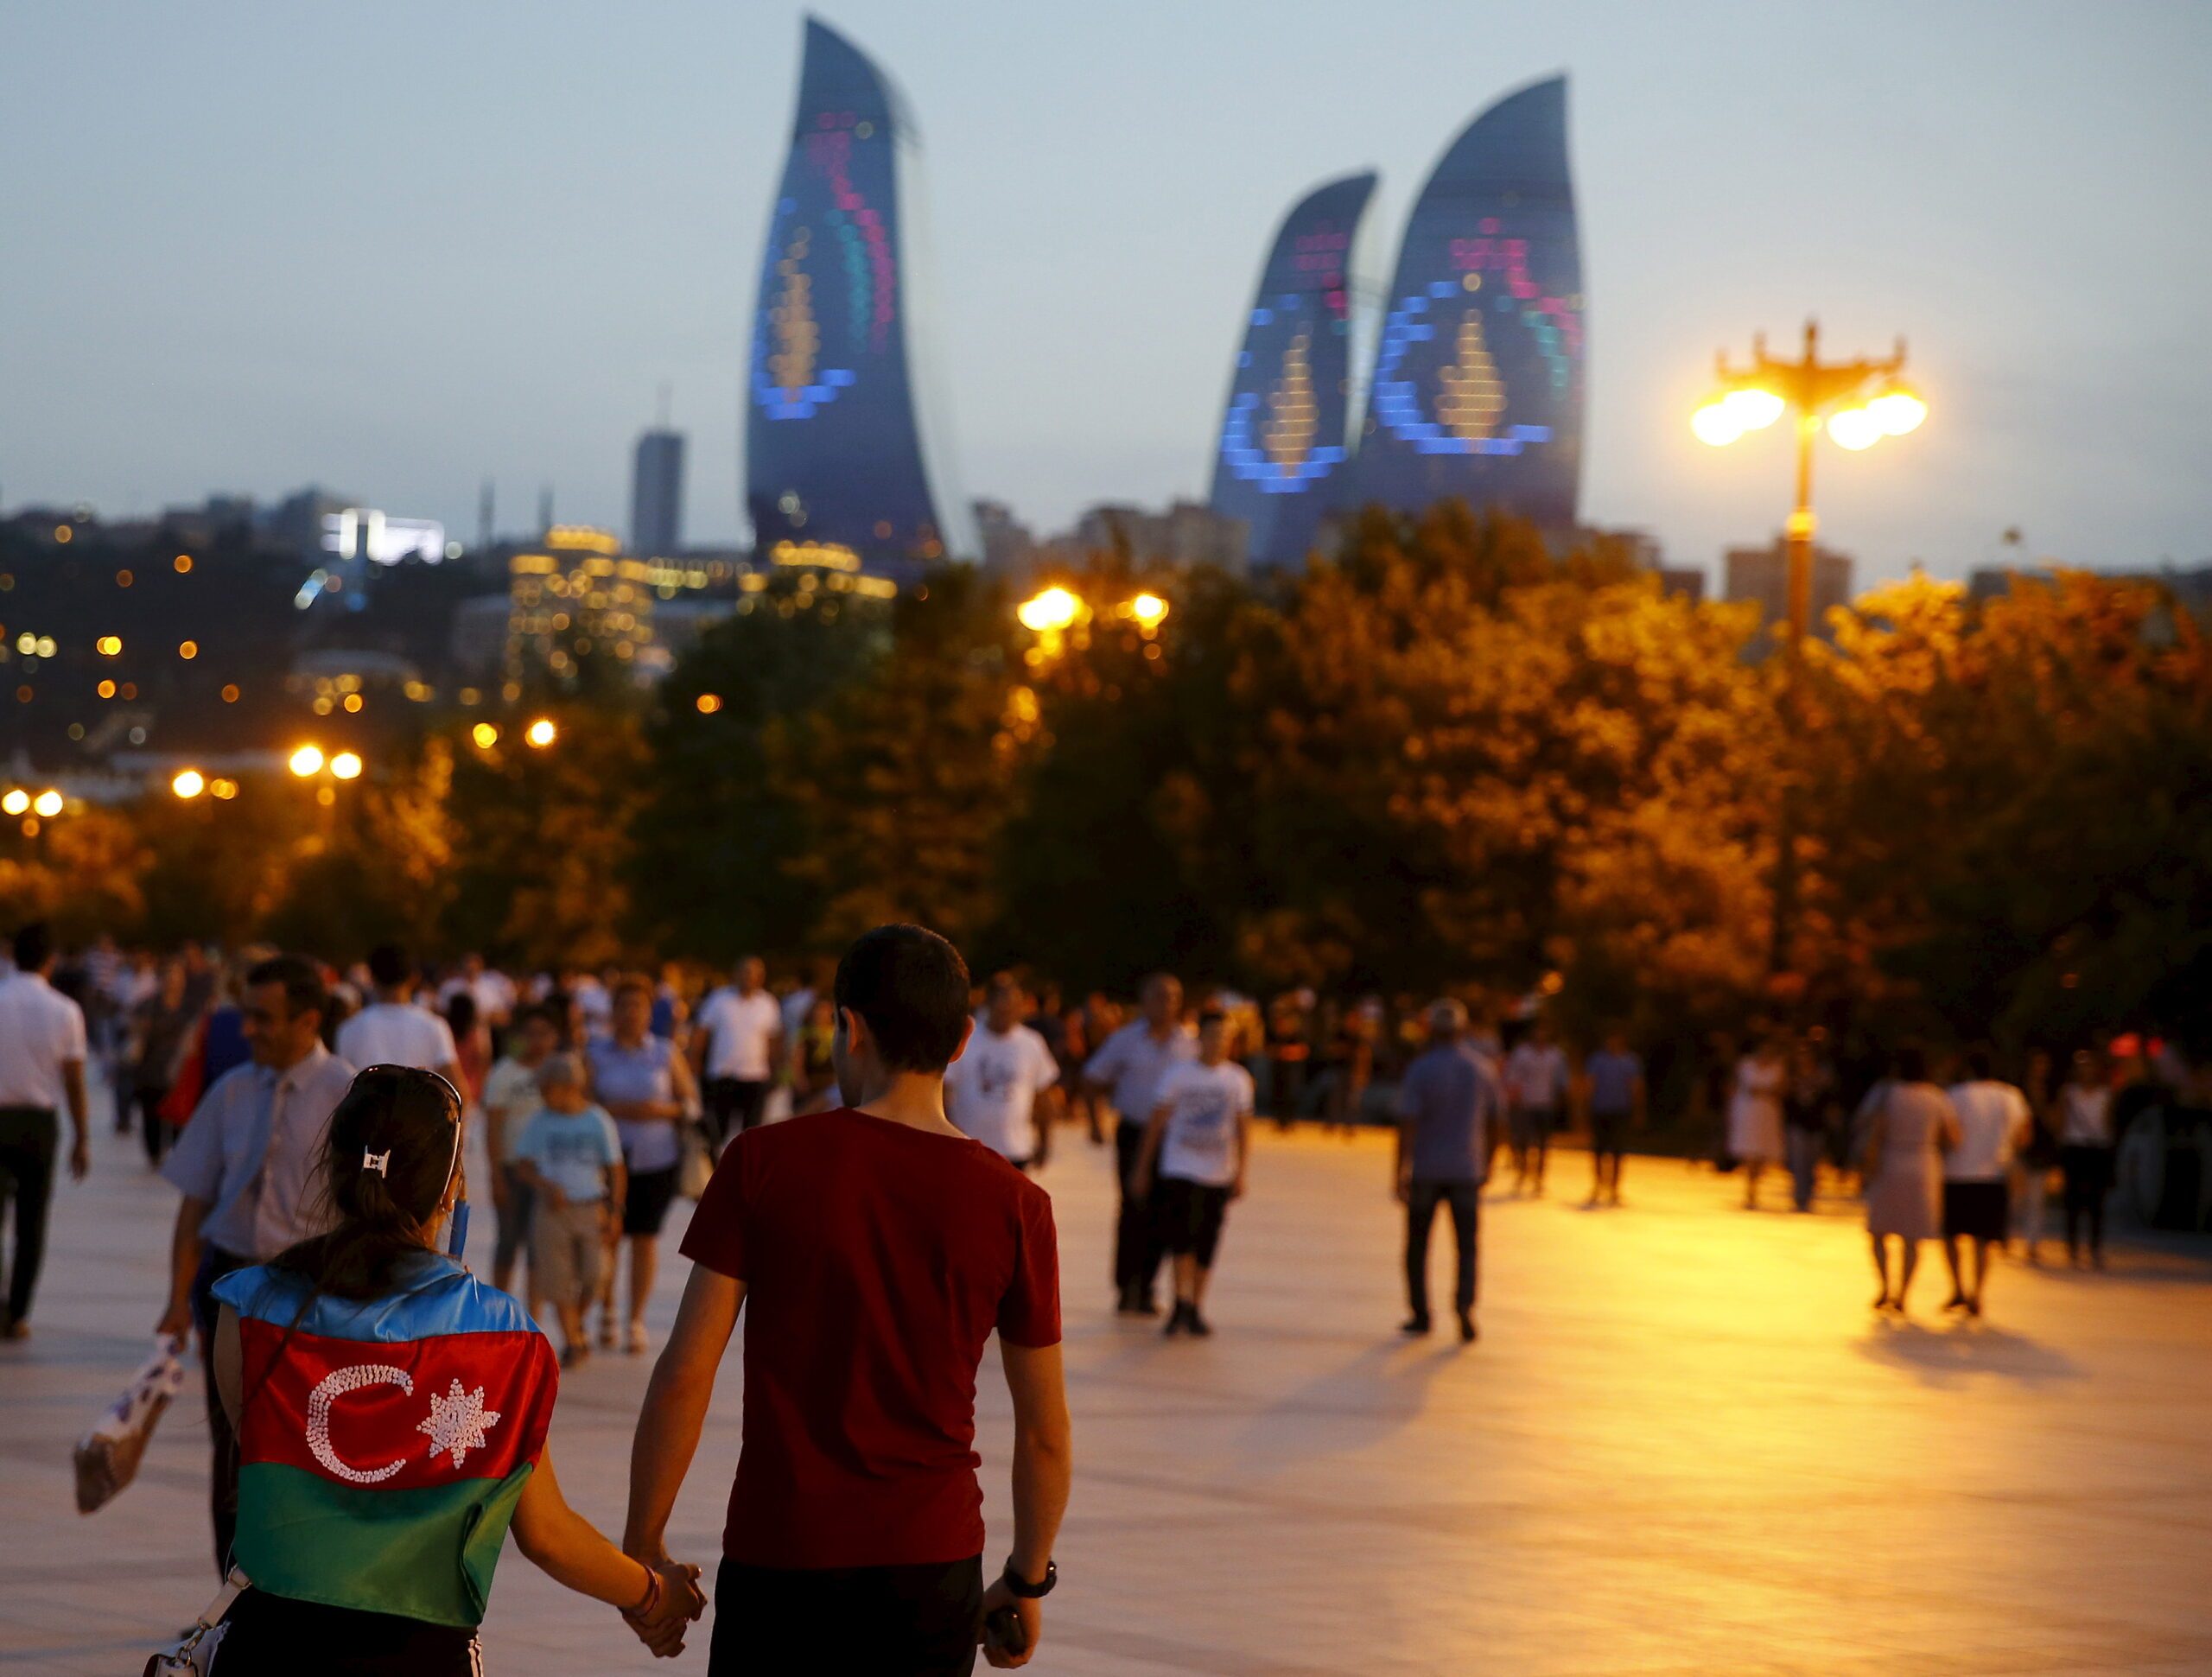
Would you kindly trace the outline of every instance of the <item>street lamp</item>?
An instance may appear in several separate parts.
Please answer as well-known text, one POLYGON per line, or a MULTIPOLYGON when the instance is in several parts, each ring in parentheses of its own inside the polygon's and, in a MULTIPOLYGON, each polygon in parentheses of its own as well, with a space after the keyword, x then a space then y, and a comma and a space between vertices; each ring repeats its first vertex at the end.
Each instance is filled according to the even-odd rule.
POLYGON ((10 789, 3 796, 0 796, 0 810, 11 816, 20 816, 27 813, 31 806, 31 795, 22 787, 10 789))
POLYGON ((32 802, 31 807, 34 813, 39 816, 50 819, 62 812, 65 800, 59 790, 49 789, 40 793, 32 802))
POLYGON ((1062 586, 1049 587, 1016 608, 1018 619, 1025 627, 1039 633, 1052 633, 1065 630, 1075 623, 1083 612, 1083 603, 1076 594, 1062 586))
POLYGON ((329 759, 330 772, 340 780, 351 780, 359 777, 364 769, 363 760, 359 755, 351 751, 341 751, 329 759))
MULTIPOLYGON (((1725 351, 1716 358, 1720 390, 1692 416, 1693 433, 1710 446, 1722 447, 1794 411, 1797 435, 1796 500, 1786 530, 1787 625, 1783 645, 1789 727, 1794 733, 1803 643, 1809 628, 1811 564, 1815 523, 1811 500, 1812 444, 1823 425, 1837 445, 1853 453, 1867 449, 1885 436, 1903 435, 1916 429, 1927 416, 1927 404, 1900 379, 1906 357, 1902 338, 1891 358, 1822 364, 1818 358, 1818 323, 1807 321, 1802 359, 1792 362, 1770 357, 1761 333, 1754 337, 1752 364, 1741 371, 1731 367, 1725 351)), ((1778 825, 1770 966, 1777 976, 1790 970, 1796 894, 1796 810, 1793 794, 1785 780, 1778 825)))
POLYGON ((288 766, 293 776, 305 779, 320 773, 325 764, 325 755, 319 746, 310 743, 300 746, 289 759, 288 766))
POLYGON ((1171 610, 1168 600, 1149 591, 1138 594, 1125 607, 1127 613, 1147 633, 1155 629, 1171 610))
POLYGON ((179 799, 189 800, 198 797, 207 788, 207 782, 203 775, 196 769, 186 768, 181 770, 172 778, 171 790, 179 799))
POLYGON ((1806 323, 1802 360, 1789 361, 1769 356, 1762 333, 1754 337, 1753 360, 1748 369, 1732 369, 1725 353, 1716 359, 1721 389, 1691 416, 1693 433, 1709 446, 1726 447, 1750 431, 1764 429, 1794 410, 1797 433, 1796 497, 1787 530, 1788 602, 1787 657, 1796 659, 1809 626, 1811 556, 1815 523, 1811 504, 1812 446, 1824 423, 1832 440, 1848 451, 1862 451, 1886 436, 1906 435, 1924 421, 1928 406, 1899 378, 1906 356, 1902 339, 1890 359, 1823 364, 1818 359, 1818 323, 1806 323))
POLYGON ((525 743, 533 748, 543 749, 552 745, 557 738, 558 731, 556 724, 550 718, 541 717, 530 723, 524 733, 525 743))

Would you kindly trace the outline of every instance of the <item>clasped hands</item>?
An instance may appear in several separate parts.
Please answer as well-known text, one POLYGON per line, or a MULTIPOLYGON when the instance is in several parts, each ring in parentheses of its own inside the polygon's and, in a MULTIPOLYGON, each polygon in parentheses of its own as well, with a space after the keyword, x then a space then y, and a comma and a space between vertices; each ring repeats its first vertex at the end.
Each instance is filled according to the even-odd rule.
POLYGON ((676 1563, 664 1553, 637 1557, 654 1576, 657 1585, 638 1606, 622 1610, 623 1619, 656 1657, 672 1658, 683 1651, 687 1628, 702 1615, 708 1599, 698 1584, 700 1567, 676 1563))

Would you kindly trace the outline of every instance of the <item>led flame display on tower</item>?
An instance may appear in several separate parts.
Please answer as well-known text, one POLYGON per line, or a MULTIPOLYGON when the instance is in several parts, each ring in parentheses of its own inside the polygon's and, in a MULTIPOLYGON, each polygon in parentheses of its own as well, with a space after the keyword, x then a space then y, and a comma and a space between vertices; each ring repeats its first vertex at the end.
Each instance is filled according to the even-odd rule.
POLYGON ((976 550, 966 534, 965 502, 947 490, 943 475, 944 430, 925 437, 919 395, 926 387, 914 270, 907 243, 915 217, 901 196, 918 163, 918 140, 906 107, 881 72, 853 45, 819 21, 809 18, 793 137, 768 228, 749 359, 746 467, 747 509, 763 551, 785 543, 849 551, 860 564, 895 570, 976 550))
POLYGON ((1331 479, 1345 462, 1351 357, 1351 262, 1357 228, 1376 181, 1371 172, 1326 182, 1300 200, 1281 223, 1262 276, 1235 366, 1216 455, 1211 505, 1215 512, 1248 523, 1250 562, 1262 567, 1297 563, 1312 543, 1331 479))
POLYGON ((1559 77, 1520 90, 1486 110, 1447 148, 1413 209, 1385 304, 1365 423, 1339 505, 1348 509, 1369 502, 1409 512, 1450 497, 1512 511, 1549 530, 1567 530, 1577 521, 1584 390, 1585 328, 1579 245, 1566 146, 1566 82, 1559 77))

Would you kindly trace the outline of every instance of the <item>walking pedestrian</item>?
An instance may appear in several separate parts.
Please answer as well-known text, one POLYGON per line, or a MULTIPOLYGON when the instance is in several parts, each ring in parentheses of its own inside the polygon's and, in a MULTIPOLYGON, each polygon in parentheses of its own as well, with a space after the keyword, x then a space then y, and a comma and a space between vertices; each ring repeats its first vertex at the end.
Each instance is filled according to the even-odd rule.
POLYGON ((1616 1024, 1606 1030, 1600 1050, 1586 1058, 1582 1083, 1588 1110, 1593 1177, 1587 1204, 1595 1207, 1603 1200, 1617 1207, 1621 1204, 1620 1174, 1627 1134, 1644 1128, 1647 1110, 1647 1089, 1642 1058, 1630 1049, 1625 1029, 1616 1024))
POLYGON ((1902 1315, 1918 1262, 1920 1242, 1936 1237, 1941 1229, 1940 1154, 1958 1146, 1958 1119, 1945 1092, 1929 1080, 1923 1051, 1909 1046, 1897 1051, 1891 1077, 1870 1091, 1866 1189, 1866 1222, 1881 1290, 1873 1308, 1902 1315), (1894 1237, 1901 1248, 1898 1278, 1892 1287, 1886 1242, 1894 1237))
POLYGON ((1762 1032, 1753 1052, 1737 1062, 1728 1102, 1728 1152, 1745 1172, 1744 1209, 1756 1210, 1758 1185, 1764 1169, 1783 1160, 1784 1150, 1781 1101, 1788 1076, 1778 1032, 1762 1032))
MULTIPOLYGON (((690 1066, 671 1041, 651 1034, 652 984, 641 976, 618 977, 611 988, 611 1032, 593 1041, 587 1052, 593 1096, 615 1120, 628 1174, 621 1229, 629 1256, 628 1312, 625 1350, 633 1355, 644 1353, 649 1342, 644 1316, 657 1271, 658 1240, 677 1187, 681 1155, 680 1123, 697 1115, 699 1103, 690 1066)), ((611 1349, 616 1343, 613 1311, 618 1264, 611 1261, 601 1280, 600 1346, 611 1349)))
POLYGON ((1966 1054, 1967 1077, 1948 1090, 1959 1129, 1959 1141, 1945 1155, 1943 1169, 1943 1241, 1954 1291, 1944 1309, 1982 1315, 1990 1245, 2006 1240, 2009 1171, 2016 1153, 2030 1141, 2033 1121, 2024 1096, 2018 1088, 1995 1078, 1993 1052, 1980 1045, 1966 1054), (1972 1258, 1970 1286, 1961 1259, 1962 1243, 1972 1258))
POLYGON ((442 1248, 464 1189, 462 1102, 447 1080, 414 1068, 378 1065, 360 1074, 331 1115, 314 1166, 335 1216, 330 1229, 214 1283, 214 1405, 242 1443, 235 1559, 251 1583, 232 1608, 215 1667, 226 1677, 470 1677, 482 1669, 478 1633, 505 1536, 557 1582, 617 1607, 655 1652, 673 1654, 703 1604, 691 1569, 628 1559, 567 1506, 545 1442, 558 1382, 545 1343, 512 1299, 480 1283, 442 1248))
MULTIPOLYGON (((172 959, 162 962, 156 991, 134 1005, 126 1015, 127 1049, 119 1064, 127 1074, 128 1107, 135 1108, 143 1147, 149 1166, 158 1166, 175 1132, 162 1112, 199 1016, 187 993, 187 972, 181 961, 172 959)), ((125 1107, 123 1083, 114 1091, 118 1107, 125 1107)))
MULTIPOLYGON (((497 1222, 493 1270, 493 1285, 512 1293, 515 1267, 527 1251, 534 1197, 531 1185, 514 1168, 524 1127, 540 1107, 537 1073, 560 1045, 560 1027, 552 1010, 542 1002, 529 1005, 515 1016, 510 1037, 512 1052, 494 1064, 486 1077, 482 1102, 487 1158, 493 1172, 491 1188, 497 1222)), ((535 1315, 538 1296, 533 1274, 518 1295, 535 1315)))
MULTIPOLYGON (((321 971, 302 956, 283 956, 264 960, 245 974, 241 1023, 252 1059, 217 1079, 207 1089, 161 1172, 182 1194, 172 1236, 168 1301, 156 1331, 181 1337, 196 1328, 205 1364, 216 1324, 213 1285, 231 1272, 268 1261, 324 1227, 321 1145, 333 1113, 353 1080, 353 1067, 322 1046, 321 1030, 327 999, 321 971)), ((226 1570, 238 1507, 238 1447, 209 1372, 207 1409, 213 1452, 211 1504, 218 1574, 226 1570)))
POLYGON ((732 1136, 758 1126, 765 1116, 766 1098, 782 1055, 783 1016, 777 1000, 764 987, 766 967, 759 958, 747 956, 734 966, 733 984, 717 988, 702 1001, 696 1019, 693 1037, 693 1069, 704 1092, 709 1141, 718 1154, 732 1136))
POLYGON ((2051 1086, 2052 1057, 2046 1049, 2031 1051, 2021 1089, 2032 1115, 2030 1140, 2016 1156, 2012 1225, 2019 1234, 2025 1258, 2031 1266, 2039 1266, 2050 1180, 2059 1164, 2055 1095, 2051 1086))
POLYGON ((409 952, 397 943, 385 943, 372 950, 368 962, 373 999, 337 1028, 334 1051, 347 1064, 361 1067, 378 1064, 403 1065, 435 1072, 458 1088, 462 1078, 454 1034, 444 1018, 413 1001, 416 971, 409 952))
POLYGON ((1820 1164, 1826 1145, 1834 1097, 1834 1074, 1811 1038, 1800 1038, 1789 1049, 1782 1096, 1782 1110, 1786 1160, 1791 1180, 1794 1209, 1802 1213, 1810 1211, 1817 1188, 1820 1164))
POLYGON ((1402 1331, 1411 1336, 1431 1331, 1427 1260, 1438 1205, 1449 1206, 1457 1256, 1454 1306, 1462 1343, 1473 1343, 1478 1336, 1474 1313, 1478 1291, 1479 1197, 1491 1151, 1484 1138, 1501 1126, 1504 1113, 1503 1094, 1491 1065, 1465 1041, 1468 1017, 1462 1004, 1446 998, 1428 1009, 1429 1045, 1408 1067, 1399 1084, 1395 1189, 1407 1212, 1404 1262, 1410 1314, 1402 1331))
POLYGON ((1228 1204, 1244 1192, 1255 1090, 1250 1073, 1230 1058, 1232 1032, 1226 1013, 1211 1006, 1200 1013, 1197 1060, 1172 1065, 1158 1082, 1135 1174, 1135 1191, 1150 1204, 1165 1251, 1172 1255, 1175 1301, 1165 1330, 1166 1336, 1211 1334, 1201 1311, 1216 1259, 1228 1204))
POLYGON ((1059 1102, 1058 1069, 1042 1035, 1020 1020, 1025 994, 1010 974, 999 974, 989 983, 983 1020, 947 1071, 944 1083, 948 1117, 964 1133, 981 1141, 1025 1172, 1041 1167, 1048 1156, 1052 1123, 1059 1102))
POLYGON ((2101 1066, 2095 1055, 2083 1050, 2074 1056, 2071 1079, 2060 1091, 2057 1102, 2060 1163, 2064 1179, 2064 1209, 2069 1264, 2081 1267, 2085 1236, 2089 1263, 2103 1268, 2104 1204, 2111 1185, 2113 1146, 2112 1089, 2102 1081, 2101 1066))
POLYGON ((1549 1021, 1540 1017, 1507 1057, 1503 1078, 1510 1106, 1510 1121, 1517 1194, 1532 1185, 1538 1197, 1543 1193, 1549 1140, 1556 1128, 1570 1089, 1571 1071, 1564 1050, 1555 1042, 1549 1021))
POLYGON ((585 1068, 572 1051, 550 1054, 535 1074, 540 1108, 523 1125, 512 1166, 533 1197, 530 1267, 536 1293, 553 1305, 563 1334, 562 1367, 575 1367, 590 1356, 584 1312, 599 1293, 605 1251, 620 1233, 627 1181, 620 1140, 609 1114, 588 1100, 585 1068))
POLYGON ((1070 1438, 1062 1372, 1056 1243, 1049 1196, 945 1119, 942 1077, 970 1031, 967 969, 946 941, 917 926, 883 926, 856 941, 836 973, 837 1077, 849 1107, 744 1133, 732 1143, 691 1220, 683 1247, 696 1263, 637 1425, 625 1549, 657 1562, 741 1309, 745 1312, 742 1439, 718 1578, 709 1677, 807 1670, 957 1677, 972 1671, 980 1628, 1015 1615, 1026 1652, 991 1641, 992 1666, 1023 1665, 1042 1637, 1041 1599, 1057 1582, 1052 1552, 1070 1485, 1070 1438), (975 1382, 984 1344, 995 1328, 1014 1410, 1013 1544, 1005 1568, 984 1587, 982 1498, 975 1471, 975 1382))
POLYGON ((80 1006, 53 989, 54 949, 46 924, 34 922, 16 931, 12 942, 14 969, 0 980, 0 1214, 13 1209, 14 1243, 3 1313, 0 1315, 0 1341, 25 1339, 44 1252, 60 1137, 60 1114, 67 1110, 72 1138, 67 1163, 73 1179, 83 1179, 90 1167, 88 1114, 85 1081, 88 1033, 80 1006))
POLYGON ((1118 1115, 1115 1140, 1120 1197, 1114 1251, 1114 1276, 1119 1314, 1157 1315, 1154 1293, 1162 1255, 1155 1221, 1131 1183, 1162 1077, 1173 1066, 1196 1058, 1196 1040, 1181 1021, 1182 988, 1178 979, 1162 972, 1146 978, 1140 994, 1141 1015, 1109 1035, 1084 1068, 1083 1083, 1092 1094, 1107 1096, 1118 1115))

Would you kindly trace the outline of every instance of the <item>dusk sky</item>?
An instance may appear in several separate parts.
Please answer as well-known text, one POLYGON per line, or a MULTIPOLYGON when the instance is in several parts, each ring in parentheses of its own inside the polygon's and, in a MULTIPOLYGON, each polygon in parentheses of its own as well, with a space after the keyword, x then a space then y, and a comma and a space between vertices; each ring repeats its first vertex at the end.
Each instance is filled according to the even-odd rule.
MULTIPOLYGON (((1718 347, 1744 353, 1756 328, 1785 343, 1816 313, 1832 351, 1881 353, 1902 333, 1932 414, 1921 432, 1853 456, 1824 444, 1815 472, 1824 540, 1859 556, 1862 584, 1924 562, 1945 576, 1993 559, 2005 527, 2064 563, 2135 568, 2212 557, 2212 4, 1499 3, 959 4, 841 0, 822 14, 887 68, 913 105, 924 142, 938 345, 959 481, 1049 531, 1090 502, 1204 496, 1231 354, 1268 238, 1295 195, 1348 168, 1376 166, 1384 271, 1410 200, 1446 143, 1480 107, 1535 76, 1566 70, 1591 333, 1585 518, 1653 531, 1679 564, 1778 530, 1790 489, 1783 430, 1713 452, 1688 430, 1718 347)), ((563 519, 624 524, 629 448, 665 382, 691 444, 689 535, 728 541, 740 532, 738 387, 766 219, 792 113, 803 14, 781 3, 126 4, 10 6, 0 22, 0 147, 8 262, 0 299, 0 505, 87 502, 116 517, 232 491, 272 498, 310 481, 474 537, 479 483, 496 480, 502 530, 522 530, 549 483, 563 519)))

